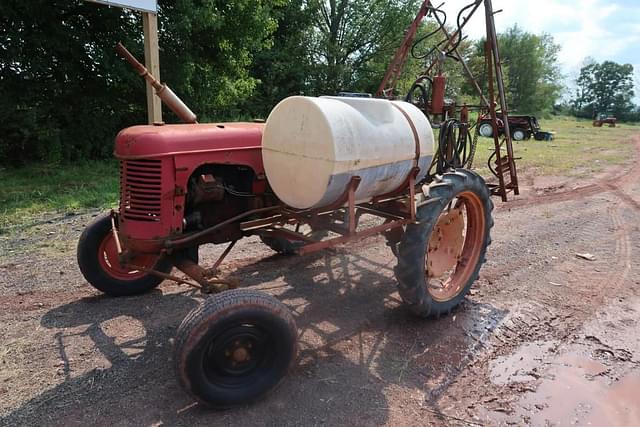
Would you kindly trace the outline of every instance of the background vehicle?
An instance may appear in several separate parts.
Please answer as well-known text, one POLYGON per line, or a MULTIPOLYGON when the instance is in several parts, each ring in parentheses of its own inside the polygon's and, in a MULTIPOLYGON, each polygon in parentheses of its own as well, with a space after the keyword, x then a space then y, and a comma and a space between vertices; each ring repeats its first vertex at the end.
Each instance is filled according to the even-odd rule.
POLYGON ((593 120, 593 126, 596 127, 602 127, 605 123, 606 125, 607 123, 608 127, 616 127, 616 124, 617 120, 614 116, 607 114, 598 114, 596 118, 596 119, 593 120))
MULTIPOLYGON (((535 116, 519 115, 509 115, 508 119, 512 138, 517 141, 529 139, 533 136, 535 140, 549 140, 553 139, 553 133, 542 131, 535 116)), ((489 137, 493 136, 493 128, 490 116, 486 114, 479 117, 478 122, 478 131, 481 136, 485 137, 489 137)), ((504 135, 504 116, 498 112, 498 131, 500 135, 504 135)))

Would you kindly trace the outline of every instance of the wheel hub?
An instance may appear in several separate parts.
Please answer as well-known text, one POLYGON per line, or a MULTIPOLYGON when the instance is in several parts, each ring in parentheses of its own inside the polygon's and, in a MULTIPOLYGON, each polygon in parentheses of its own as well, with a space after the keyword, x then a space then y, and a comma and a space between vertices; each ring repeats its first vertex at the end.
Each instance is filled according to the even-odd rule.
POLYGON ((248 375, 256 369, 262 362, 268 352, 266 345, 268 340, 266 334, 261 330, 253 325, 242 325, 229 329, 211 343, 208 350, 208 355, 205 359, 205 370, 211 378, 223 379, 221 378, 243 377, 248 375))
POLYGON ((464 244, 464 216, 461 208, 456 208, 443 213, 439 218, 432 232, 428 247, 427 264, 427 271, 428 277, 439 277, 448 271, 454 268, 460 259, 464 244))

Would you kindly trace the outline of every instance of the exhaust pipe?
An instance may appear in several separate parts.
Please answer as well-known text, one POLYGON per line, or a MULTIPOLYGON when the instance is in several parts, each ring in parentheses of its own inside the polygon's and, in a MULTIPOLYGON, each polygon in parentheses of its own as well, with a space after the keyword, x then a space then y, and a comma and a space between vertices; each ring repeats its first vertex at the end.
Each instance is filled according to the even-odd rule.
POLYGON ((184 123, 197 123, 197 117, 181 99, 165 84, 163 84, 154 77, 143 64, 138 61, 125 47, 120 41, 115 48, 117 53, 133 66, 136 70, 146 81, 150 83, 155 90, 155 93, 169 109, 171 109, 184 123))

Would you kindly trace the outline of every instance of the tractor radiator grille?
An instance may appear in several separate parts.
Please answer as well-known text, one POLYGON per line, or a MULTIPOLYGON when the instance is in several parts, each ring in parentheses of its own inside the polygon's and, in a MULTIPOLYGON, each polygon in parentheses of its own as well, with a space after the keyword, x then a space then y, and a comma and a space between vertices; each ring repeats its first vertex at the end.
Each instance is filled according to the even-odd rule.
POLYGON ((120 211, 124 218, 137 221, 160 222, 161 206, 161 195, 162 189, 161 185, 162 167, 160 160, 142 160, 131 160, 121 161, 120 166, 120 181, 121 185, 120 204, 120 211))

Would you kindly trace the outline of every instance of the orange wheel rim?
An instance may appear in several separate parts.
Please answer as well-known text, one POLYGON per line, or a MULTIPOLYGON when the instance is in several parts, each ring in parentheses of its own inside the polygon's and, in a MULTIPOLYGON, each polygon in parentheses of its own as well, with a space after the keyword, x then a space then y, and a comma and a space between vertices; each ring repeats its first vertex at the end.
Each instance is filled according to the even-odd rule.
MULTIPOLYGON (((108 275, 116 279, 125 281, 134 280, 144 277, 147 273, 142 271, 129 268, 120 264, 119 258, 115 241, 112 233, 109 233, 102 241, 98 249, 98 260, 101 267, 108 275)), ((153 269, 158 257, 153 255, 143 255, 136 257, 134 264, 146 268, 153 269)))
POLYGON ((484 244, 486 228, 484 206, 481 199, 473 192, 468 191, 459 193, 440 216, 430 236, 425 259, 425 272, 428 292, 434 300, 441 302, 448 301, 459 295, 473 275, 480 258, 484 244))

